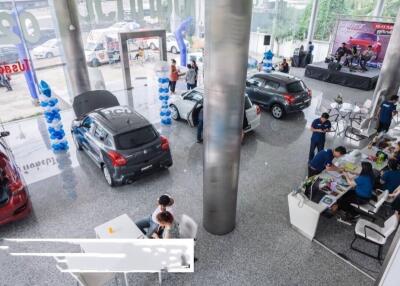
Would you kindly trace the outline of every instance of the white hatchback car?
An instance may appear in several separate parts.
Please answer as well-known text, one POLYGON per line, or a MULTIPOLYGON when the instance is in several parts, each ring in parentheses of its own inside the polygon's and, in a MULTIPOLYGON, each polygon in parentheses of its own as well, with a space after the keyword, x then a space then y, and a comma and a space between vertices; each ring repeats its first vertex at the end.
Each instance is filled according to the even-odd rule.
MULTIPOLYGON (((191 127, 196 126, 198 122, 198 114, 203 104, 203 100, 204 90, 201 88, 195 88, 184 93, 180 95, 177 95, 170 105, 172 118, 175 120, 183 119, 187 121, 191 127)), ((243 125, 244 133, 251 131, 258 127, 260 124, 261 111, 259 106, 252 103, 246 93, 245 96, 245 116, 243 125)))

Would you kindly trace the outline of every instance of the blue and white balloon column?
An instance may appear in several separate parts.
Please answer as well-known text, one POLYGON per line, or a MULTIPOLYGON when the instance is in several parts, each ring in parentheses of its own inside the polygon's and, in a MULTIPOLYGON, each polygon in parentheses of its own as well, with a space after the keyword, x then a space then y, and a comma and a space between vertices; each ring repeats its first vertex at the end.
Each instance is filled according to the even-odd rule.
POLYGON ((159 99, 161 103, 160 114, 161 119, 161 123, 165 125, 169 125, 172 123, 171 116, 171 112, 169 106, 169 97, 170 99, 169 90, 169 77, 168 79, 169 71, 169 67, 168 63, 164 62, 163 62, 157 67, 156 72, 158 87, 158 91, 159 99))
POLYGON ((60 109, 57 107, 58 103, 58 99, 52 97, 52 92, 50 86, 46 82, 42 80, 39 84, 39 89, 41 93, 39 96, 40 104, 44 110, 44 115, 47 123, 50 140, 53 151, 64 151, 68 150, 68 143, 65 138, 65 134, 61 120, 60 109))
POLYGON ((263 67, 263 71, 268 73, 272 71, 272 65, 273 67, 272 60, 274 55, 272 51, 270 50, 264 53, 263 67))

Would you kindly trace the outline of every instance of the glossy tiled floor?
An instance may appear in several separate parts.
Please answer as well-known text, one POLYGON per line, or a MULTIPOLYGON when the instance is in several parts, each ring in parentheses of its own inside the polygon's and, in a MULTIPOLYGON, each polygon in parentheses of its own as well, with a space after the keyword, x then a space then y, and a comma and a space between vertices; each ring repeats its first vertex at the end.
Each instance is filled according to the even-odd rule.
MULTIPOLYGON (((213 236, 200 227, 196 251, 199 259, 193 274, 168 274, 165 278, 165 285, 363 285, 372 285, 373 281, 340 260, 316 244, 309 241, 291 228, 289 223, 287 201, 287 193, 305 177, 310 134, 308 127, 315 114, 316 107, 321 100, 331 99, 341 91, 346 101, 362 102, 373 93, 355 90, 306 79, 306 83, 314 90, 313 105, 303 113, 291 115, 281 121, 275 120, 267 113, 262 113, 262 122, 257 131, 247 136, 242 149, 236 229, 226 236, 213 236)), ((145 178, 131 185, 110 189, 106 184, 101 173, 85 154, 76 151, 72 145, 67 155, 54 155, 50 150, 44 121, 40 117, 15 123, 6 126, 12 133, 8 140, 29 184, 34 213, 26 220, 0 227, 0 237, 61 238, 94 238, 94 227, 126 212, 134 220, 149 214, 154 210, 156 198, 165 191, 175 197, 178 214, 187 213, 201 225, 202 215, 202 145, 195 143, 195 130, 183 122, 176 122, 170 127, 162 127, 157 123, 158 101, 149 95, 141 96, 136 92, 133 101, 138 110, 154 122, 161 132, 170 138, 174 163, 172 169, 145 178)), ((73 279, 67 274, 59 273, 52 258, 32 258, 10 257, 0 251, 0 285, 75 285, 73 279)), ((129 274, 130 285, 156 285, 158 277, 154 274, 129 274)), ((72 118, 72 112, 66 110, 63 114, 64 124, 68 127, 72 118)), ((303 70, 294 70, 291 72, 301 74, 303 70)))

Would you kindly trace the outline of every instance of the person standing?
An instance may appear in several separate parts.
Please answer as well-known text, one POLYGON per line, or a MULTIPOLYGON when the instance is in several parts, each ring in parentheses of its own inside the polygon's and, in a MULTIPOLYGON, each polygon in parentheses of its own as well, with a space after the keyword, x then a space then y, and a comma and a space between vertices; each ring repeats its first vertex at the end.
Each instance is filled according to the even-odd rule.
POLYGON ((388 131, 390 127, 393 116, 397 114, 396 108, 397 108, 396 104, 400 96, 396 95, 392 95, 389 100, 386 100, 381 104, 379 112, 379 122, 377 132, 379 133, 383 131, 384 132, 388 132, 388 131))
POLYGON ((7 88, 7 91, 11 91, 13 90, 10 83, 10 78, 7 74, 3 73, 0 73, 0 84, 7 88))
POLYGON ((196 74, 194 88, 197 87, 198 79, 198 71, 199 69, 197 65, 196 60, 192 59, 191 64, 192 68, 194 69, 196 74))
POLYGON ((169 85, 171 93, 175 94, 176 84, 179 78, 179 71, 177 67, 176 66, 176 60, 174 59, 172 59, 171 62, 170 70, 169 85))
POLYGON ((308 44, 308 49, 306 57, 306 65, 311 64, 312 62, 313 53, 314 47, 313 43, 310 40, 308 44))
POLYGON ((202 106, 199 111, 198 118, 197 135, 197 143, 202 143, 203 141, 203 106, 202 106))
POLYGON ((185 78, 187 85, 187 89, 190 90, 194 88, 195 88, 196 78, 196 73, 194 69, 191 65, 192 64, 188 64, 187 66, 188 70, 187 70, 185 78))
POLYGON ((315 119, 312 123, 311 128, 312 134, 309 155, 309 161, 310 161, 314 158, 315 152, 316 147, 318 151, 319 152, 324 149, 325 141, 325 134, 331 130, 331 123, 329 120, 329 114, 327 113, 323 113, 320 118, 315 119))

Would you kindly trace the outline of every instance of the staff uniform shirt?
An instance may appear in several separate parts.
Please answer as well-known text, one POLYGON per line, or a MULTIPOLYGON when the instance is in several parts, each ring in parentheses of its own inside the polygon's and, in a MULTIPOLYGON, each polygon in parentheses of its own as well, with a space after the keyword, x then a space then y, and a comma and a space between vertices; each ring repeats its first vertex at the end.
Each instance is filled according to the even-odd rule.
MULTIPOLYGON (((328 130, 331 128, 331 124, 329 120, 327 120, 323 123, 322 123, 320 118, 316 118, 312 123, 312 128, 317 129, 328 130)), ((325 133, 315 132, 314 131, 311 138, 312 142, 325 142, 325 133)))
POLYGON ((373 182, 372 182, 370 177, 368 176, 358 176, 355 180, 356 185, 355 192, 357 196, 365 199, 369 199, 372 197, 373 187, 373 182))
POLYGON ((388 171, 387 171, 383 174, 382 179, 384 182, 384 189, 389 191, 389 193, 392 193, 400 184, 400 170, 390 170, 388 171))
POLYGON ((332 165, 332 162, 334 158, 333 151, 330 149, 325 149, 327 150, 322 150, 316 154, 314 158, 310 161, 309 166, 318 171, 323 171, 326 167, 328 165, 332 165))
POLYGON ((396 109, 396 105, 393 103, 388 101, 384 101, 381 105, 380 114, 380 122, 388 124, 390 124, 392 119, 393 113, 396 109))

